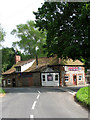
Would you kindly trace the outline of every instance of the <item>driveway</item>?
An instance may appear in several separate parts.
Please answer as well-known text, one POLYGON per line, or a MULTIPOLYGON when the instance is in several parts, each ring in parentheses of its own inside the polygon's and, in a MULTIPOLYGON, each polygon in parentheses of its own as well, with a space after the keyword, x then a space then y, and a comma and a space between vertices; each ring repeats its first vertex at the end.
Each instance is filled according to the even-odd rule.
POLYGON ((33 87, 31 88, 7 88, 6 91, 7 93, 5 97, 3 97, 1 101, 0 101, 2 109, 2 113, 1 114, 2 118, 88 118, 88 111, 75 102, 74 103, 73 95, 72 95, 65 91, 61 89, 54 87, 33 87))

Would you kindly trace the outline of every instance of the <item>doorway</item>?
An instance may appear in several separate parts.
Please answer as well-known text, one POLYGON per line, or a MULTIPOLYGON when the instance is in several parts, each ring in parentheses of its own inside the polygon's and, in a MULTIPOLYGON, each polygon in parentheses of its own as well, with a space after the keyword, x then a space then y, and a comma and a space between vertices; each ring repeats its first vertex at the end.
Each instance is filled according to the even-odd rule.
POLYGON ((16 81, 14 77, 12 80, 12 83, 13 87, 16 87, 16 81))
POLYGON ((4 88, 6 86, 6 82, 7 81, 3 80, 3 84, 2 84, 4 88))
POLYGON ((77 85, 77 79, 76 75, 73 75, 73 84, 76 85, 77 85))

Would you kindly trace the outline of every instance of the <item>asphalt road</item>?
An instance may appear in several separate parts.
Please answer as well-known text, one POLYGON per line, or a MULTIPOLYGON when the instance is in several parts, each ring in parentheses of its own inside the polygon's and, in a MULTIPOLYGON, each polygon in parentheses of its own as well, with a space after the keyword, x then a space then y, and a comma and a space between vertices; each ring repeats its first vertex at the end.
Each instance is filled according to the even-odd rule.
POLYGON ((72 91, 76 92, 81 88, 86 86, 73 86, 67 87, 69 86, 65 87, 64 85, 64 89, 65 88, 72 91))
POLYGON ((6 89, 7 94, 6 94, 5 98, 4 96, 0 102, 1 104, 2 102, 2 112, 0 113, 3 119, 4 118, 88 118, 88 111, 75 102, 73 98, 73 95, 69 93, 58 88, 52 87, 45 87, 41 88, 37 87, 38 88, 31 87, 33 88, 10 88, 6 89))

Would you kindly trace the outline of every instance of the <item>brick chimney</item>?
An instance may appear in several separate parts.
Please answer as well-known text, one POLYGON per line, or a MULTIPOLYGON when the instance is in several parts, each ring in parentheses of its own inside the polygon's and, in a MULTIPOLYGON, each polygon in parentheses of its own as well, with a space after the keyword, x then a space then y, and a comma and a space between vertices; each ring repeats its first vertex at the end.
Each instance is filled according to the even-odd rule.
POLYGON ((17 62, 21 61, 21 56, 19 55, 15 55, 15 63, 19 63, 17 62))

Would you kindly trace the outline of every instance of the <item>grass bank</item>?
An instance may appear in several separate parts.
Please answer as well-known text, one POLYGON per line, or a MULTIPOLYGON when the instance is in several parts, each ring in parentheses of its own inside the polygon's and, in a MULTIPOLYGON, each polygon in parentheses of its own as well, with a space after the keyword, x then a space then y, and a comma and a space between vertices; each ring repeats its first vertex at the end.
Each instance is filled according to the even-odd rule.
POLYGON ((6 92, 1 88, 0 89, 0 94, 4 93, 3 94, 6 92))
POLYGON ((89 107, 90 105, 90 86, 86 86, 88 87, 80 88, 76 94, 76 100, 82 104, 83 105, 89 107))

